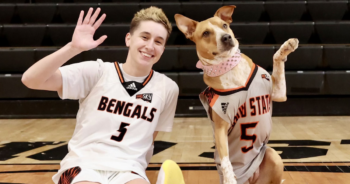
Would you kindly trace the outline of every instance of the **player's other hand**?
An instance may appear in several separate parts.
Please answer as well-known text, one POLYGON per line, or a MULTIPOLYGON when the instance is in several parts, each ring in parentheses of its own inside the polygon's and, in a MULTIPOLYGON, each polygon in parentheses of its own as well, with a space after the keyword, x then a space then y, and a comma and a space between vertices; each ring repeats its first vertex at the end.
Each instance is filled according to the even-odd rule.
POLYGON ((99 27, 102 23, 106 17, 106 14, 103 14, 96 22, 96 19, 101 11, 100 7, 99 9, 98 7, 92 16, 93 10, 93 8, 90 8, 84 19, 84 11, 81 11, 79 17, 76 27, 74 31, 71 43, 72 47, 80 51, 81 52, 89 50, 95 48, 102 43, 108 37, 105 35, 101 36, 98 40, 94 40, 93 37, 95 32, 99 27))

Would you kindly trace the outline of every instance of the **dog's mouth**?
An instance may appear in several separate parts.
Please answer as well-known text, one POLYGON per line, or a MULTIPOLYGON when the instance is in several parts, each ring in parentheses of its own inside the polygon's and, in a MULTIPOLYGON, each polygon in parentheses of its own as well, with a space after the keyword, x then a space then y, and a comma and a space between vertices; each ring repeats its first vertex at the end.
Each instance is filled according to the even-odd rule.
POLYGON ((235 54, 235 53, 237 50, 237 48, 233 46, 226 48, 221 51, 219 55, 218 53, 215 57, 217 59, 225 59, 230 57, 235 54))
POLYGON ((234 44, 233 42, 228 45, 223 47, 221 47, 219 51, 213 51, 212 54, 216 58, 218 57, 219 58, 223 57, 224 58, 231 54, 231 51, 234 50, 234 44))
POLYGON ((220 59, 218 58, 224 59, 232 56, 233 55, 234 55, 238 48, 238 42, 233 40, 233 38, 231 41, 225 44, 219 45, 221 46, 217 49, 220 50, 214 55, 213 53, 214 57, 220 59))
POLYGON ((235 53, 232 51, 236 49, 231 48, 233 49, 227 50, 225 51, 220 53, 220 55, 218 55, 214 58, 220 61, 223 60, 224 60, 230 57, 235 53))
POLYGON ((233 41, 229 42, 228 44, 224 45, 224 51, 231 50, 235 45, 233 41))

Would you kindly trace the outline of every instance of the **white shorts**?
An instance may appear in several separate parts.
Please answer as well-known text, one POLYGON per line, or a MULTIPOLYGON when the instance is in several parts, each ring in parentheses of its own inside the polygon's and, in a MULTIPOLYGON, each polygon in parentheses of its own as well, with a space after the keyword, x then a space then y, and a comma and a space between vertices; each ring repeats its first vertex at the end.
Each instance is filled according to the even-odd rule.
POLYGON ((89 169, 89 168, 74 167, 69 169, 62 173, 59 180, 58 184, 73 184, 79 182, 86 181, 93 182, 97 182, 101 184, 124 184, 135 179, 143 179, 147 181, 147 179, 145 179, 136 173, 128 171, 106 171, 89 169))

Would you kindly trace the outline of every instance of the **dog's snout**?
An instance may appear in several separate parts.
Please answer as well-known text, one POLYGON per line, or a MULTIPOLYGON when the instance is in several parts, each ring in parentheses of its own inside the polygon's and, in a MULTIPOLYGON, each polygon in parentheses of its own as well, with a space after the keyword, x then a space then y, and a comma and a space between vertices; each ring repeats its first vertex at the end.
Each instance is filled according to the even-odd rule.
POLYGON ((221 38, 222 46, 222 50, 225 51, 230 50, 235 45, 233 39, 230 34, 224 34, 224 36, 223 34, 221 38))
POLYGON ((227 34, 226 34, 222 36, 221 41, 224 43, 229 43, 233 40, 232 39, 231 35, 227 34))

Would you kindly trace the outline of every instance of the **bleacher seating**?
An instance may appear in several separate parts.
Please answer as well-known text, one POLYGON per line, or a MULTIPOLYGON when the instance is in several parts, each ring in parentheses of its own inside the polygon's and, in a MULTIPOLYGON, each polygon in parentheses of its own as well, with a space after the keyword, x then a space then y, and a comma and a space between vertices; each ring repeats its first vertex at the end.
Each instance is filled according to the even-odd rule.
POLYGON ((15 8, 16 7, 15 4, 0 4, 0 23, 11 23, 12 18, 14 14, 15 8))
POLYGON ((324 84, 324 78, 325 72, 323 71, 308 71, 310 72, 298 71, 293 72, 289 71, 291 72, 286 72, 286 76, 287 90, 287 94, 292 95, 319 95, 323 94, 324 84))
POLYGON ((100 7, 103 13, 106 13, 108 18, 106 18, 105 23, 129 23, 135 12, 143 8, 151 6, 156 6, 162 8, 165 12, 170 21, 174 23, 174 14, 179 13, 199 21, 204 20, 214 15, 215 11, 221 6, 235 4, 236 8, 232 17, 234 22, 276 22, 321 21, 343 21, 350 20, 349 11, 349 5, 347 0, 333 1, 253 1, 168 1, 161 0, 157 1, 146 0, 140 1, 123 1, 115 0, 103 1, 89 0, 85 1, 43 0, 30 0, 35 3, 27 3, 28 0, 19 1, 10 0, 0 5, 0 23, 40 23, 44 24, 49 23, 76 23, 78 15, 81 10, 87 11, 89 7, 100 7), (33 12, 41 12, 39 13, 31 13, 33 12), (13 19, 15 17, 18 19, 13 19))
POLYGON ((46 29, 46 25, 22 25, 8 24, 4 24, 3 27, 3 31, 2 33, 5 38, 8 42, 10 47, 20 47, 41 46, 45 33, 46 29))
POLYGON ((283 22, 275 23, 277 22, 273 22, 271 23, 270 24, 270 29, 273 36, 275 40, 275 42, 280 44, 284 43, 287 39, 292 38, 298 38, 300 44, 306 44, 311 42, 310 37, 311 39, 311 36, 314 31, 314 23, 312 22, 283 22))
POLYGON ((276 2, 270 1, 272 2, 266 2, 265 5, 265 9, 271 21, 297 21, 302 19, 303 15, 307 12, 306 5, 306 1, 294 1, 286 2, 280 1, 276 2))
POLYGON ((350 93, 350 87, 349 83, 350 79, 350 70, 346 71, 328 71, 326 72, 325 81, 325 93, 329 95, 349 95, 350 93))
MULTIPOLYGON (((350 40, 350 21, 348 22, 270 22, 258 22, 232 23, 230 26, 239 42, 244 45, 269 44, 281 44, 288 39, 293 37, 298 38, 301 44, 347 44, 350 40)), ((0 44, 3 47, 28 47, 32 46, 36 47, 45 46, 63 46, 71 40, 73 32, 74 32, 75 24, 4 24, 0 26, 0 35, 5 41, 0 44), (26 35, 32 35, 29 37, 26 35)), ((125 36, 129 30, 129 24, 124 23, 114 24, 106 24, 108 23, 102 25, 96 32, 95 37, 96 39, 103 35, 108 35, 108 39, 100 46, 125 46, 125 36)), ((166 45, 193 45, 193 42, 185 38, 182 32, 177 29, 176 24, 173 24, 173 31, 166 45)))
MULTIPOLYGON (((239 42, 241 51, 252 59, 255 63, 271 72, 273 68, 272 56, 284 41, 293 37, 298 38, 300 42, 299 49, 290 55, 285 65, 288 97, 287 108, 277 103, 273 113, 280 115, 305 115, 318 114, 318 108, 311 108, 313 104, 328 103, 339 97, 346 100, 338 100, 334 103, 349 103, 350 89, 348 82, 350 78, 350 25, 350 4, 348 0, 308 0, 304 1, 294 0, 252 0, 238 1, 216 0, 130 0, 126 2, 122 0, 0 0, 0 105, 12 107, 12 111, 1 109, 0 117, 12 118, 21 117, 75 117, 77 106, 75 102, 59 100, 57 92, 39 91, 26 88, 21 82, 22 73, 34 63, 68 43, 71 39, 80 10, 86 11, 91 7, 95 8, 100 7, 107 16, 106 20, 95 33, 95 39, 107 34, 108 39, 98 48, 79 54, 64 65, 100 58, 107 62, 124 62, 127 56, 128 49, 125 45, 125 36, 129 30, 129 24, 134 14, 139 10, 153 5, 162 8, 171 22, 173 29, 164 52, 159 62, 154 65, 154 69, 163 73, 178 83, 180 90, 179 103, 177 109, 177 116, 205 116, 197 95, 206 88, 201 71, 195 67, 198 59, 193 42, 185 38, 175 25, 174 14, 179 13, 197 21, 204 20, 213 16, 217 9, 224 5, 236 5, 230 26, 239 42), (294 110, 300 106, 305 106, 305 111, 294 110), (43 111, 31 109, 27 111, 32 105, 43 111), (56 106, 52 109, 48 109, 49 106, 56 106)), ((337 111, 330 111, 330 115, 335 114, 349 114, 341 109, 337 111)))
POLYGON ((327 45, 329 46, 324 46, 324 53, 323 57, 325 62, 325 66, 327 66, 327 69, 332 70, 339 70, 350 69, 350 46, 348 45, 327 45))
POLYGON ((344 21, 342 22, 316 22, 315 27, 320 39, 322 43, 336 44, 345 43, 349 43, 350 41, 350 34, 348 34, 350 30, 350 21, 344 21))
POLYGON ((285 66, 287 70, 304 70, 302 71, 308 70, 308 71, 324 69, 323 67, 322 46, 300 46, 294 53, 289 56, 288 57, 288 62, 286 62, 285 66))
MULTIPOLYGON (((63 3, 57 5, 58 13, 60 17, 63 21, 63 23, 68 23, 66 24, 72 23, 76 24, 77 21, 79 16, 80 11, 82 10, 85 12, 85 16, 88 11, 90 7, 96 9, 97 5, 97 3, 92 4, 67 4, 63 3)), ((53 6, 55 6, 54 4, 53 6)))
POLYGON ((250 1, 241 1, 233 3, 224 1, 222 5, 224 6, 226 5, 230 5, 234 4, 236 7, 236 8, 232 17, 234 23, 235 22, 259 22, 265 9, 264 8, 264 2, 254 1, 256 2, 250 1), (245 13, 248 12, 249 12, 249 14, 245 13))
POLYGON ((316 2, 311 1, 307 3, 308 9, 313 20, 318 21, 323 21, 330 20, 328 21, 337 20, 342 20, 343 18, 346 14, 348 10, 348 1, 341 0, 343 1, 333 1, 335 2, 329 1, 314 1, 316 2))
POLYGON ((18 14, 23 23, 27 24, 36 23, 42 23, 47 24, 52 22, 55 14, 56 13, 56 9, 57 7, 53 4, 17 4, 17 8, 18 14), (39 13, 32 13, 34 12, 41 12, 39 13))

